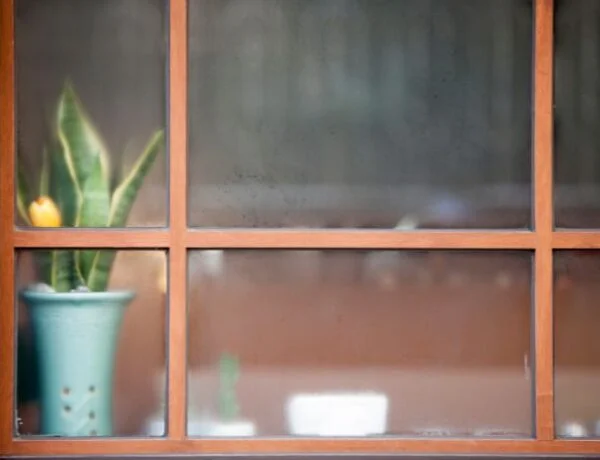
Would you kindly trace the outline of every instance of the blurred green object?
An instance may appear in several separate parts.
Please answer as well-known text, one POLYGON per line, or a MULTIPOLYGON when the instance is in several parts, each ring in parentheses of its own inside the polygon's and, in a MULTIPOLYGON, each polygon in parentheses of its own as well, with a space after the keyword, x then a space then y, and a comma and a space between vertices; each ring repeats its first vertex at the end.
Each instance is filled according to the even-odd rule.
MULTIPOLYGON (((152 134, 144 150, 130 170, 117 185, 111 173, 110 156, 101 137, 70 82, 67 82, 60 96, 56 110, 52 137, 45 149, 38 189, 33 193, 27 186, 24 172, 21 167, 18 175, 17 206, 20 215, 25 222, 32 225, 27 211, 29 203, 39 197, 50 197, 59 208, 63 227, 101 228, 106 227, 124 227, 141 185, 164 146, 164 131, 159 130, 152 134)), ((54 250, 39 252, 37 260, 42 280, 57 292, 66 292, 83 287, 93 291, 105 291, 115 256, 115 250, 54 250)))
POLYGON ((236 385, 239 378, 239 359, 233 355, 226 353, 222 355, 220 360, 219 375, 220 380, 219 385, 219 414, 222 421, 229 421, 233 420, 238 416, 239 410, 239 406, 237 400, 236 389, 236 385))

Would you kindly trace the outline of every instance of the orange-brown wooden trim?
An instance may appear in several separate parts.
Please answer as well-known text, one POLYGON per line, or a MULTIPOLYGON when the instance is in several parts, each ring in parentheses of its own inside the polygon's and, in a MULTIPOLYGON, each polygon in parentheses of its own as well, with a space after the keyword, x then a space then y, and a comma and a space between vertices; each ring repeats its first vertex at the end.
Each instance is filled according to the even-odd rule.
POLYGON ((187 346, 186 333, 187 307, 186 309, 187 254, 185 245, 187 208, 187 174, 186 170, 187 146, 187 0, 170 0, 169 19, 170 48, 169 71, 169 155, 170 167, 169 186, 170 240, 169 268, 168 351, 168 406, 167 415, 168 437, 173 440, 182 440, 186 433, 186 350, 187 346))
POLYGON ((124 455, 128 453, 139 455, 178 454, 306 454, 312 453, 325 454, 394 454, 401 453, 460 454, 551 454, 600 454, 600 440, 485 440, 479 439, 467 440, 369 438, 361 439, 286 439, 188 439, 180 440, 158 439, 54 440, 14 440, 10 451, 16 455, 46 455, 50 456, 67 455, 124 455))
POLYGON ((553 200, 553 159, 552 155, 553 145, 553 0, 536 0, 535 16, 534 103, 534 195, 536 240, 535 275, 535 356, 536 368, 535 379, 536 435, 538 440, 549 440, 554 437, 553 358, 552 276, 553 262, 552 258, 553 200))
MULTIPOLYGON (((174 238, 174 244, 182 244, 188 248, 359 248, 372 249, 391 248, 506 249, 536 249, 535 233, 526 231, 430 231, 404 232, 385 230, 263 230, 180 230, 180 238, 174 238)), ((49 230, 37 229, 35 230, 15 230, 13 240, 17 248, 70 247, 167 248, 171 240, 168 230, 120 229, 63 229, 49 230)))
POLYGON ((600 248, 600 232, 596 231, 559 231, 552 234, 552 246, 556 249, 595 249, 600 248))
POLYGON ((523 231, 425 231, 405 232, 386 230, 221 230, 192 230, 187 233, 186 244, 188 248, 350 248, 379 249, 412 248, 425 249, 429 248, 450 249, 534 249, 536 244, 535 233, 523 231))
MULTIPOLYGON (((478 249, 536 249, 539 237, 533 232, 504 230, 500 231, 466 231, 462 230, 402 232, 387 230, 353 230, 349 229, 329 230, 240 230, 236 229, 204 230, 189 229, 184 235, 185 246, 189 248, 311 248, 354 248, 377 249, 385 248, 478 249)), ((138 228, 116 229, 14 229, 10 228, 13 233, 12 240, 16 248, 77 247, 136 248, 161 249, 168 249, 171 239, 168 229, 144 229, 138 228)), ((552 249, 600 249, 600 232, 592 230, 560 230, 552 233, 551 238, 552 249)))
POLYGON ((15 248, 35 248, 58 247, 76 248, 81 247, 114 248, 165 248, 169 246, 170 239, 168 230, 153 230, 101 229, 97 230, 89 229, 56 229, 48 230, 39 229, 35 230, 15 230, 13 237, 15 248))
POLYGON ((15 168, 14 149, 14 85, 13 0, 2 0, 0 6, 0 200, 0 368, 0 458, 6 452, 13 434, 14 380, 14 325, 15 321, 14 294, 14 254, 12 244, 12 232, 14 220, 14 172, 15 168))

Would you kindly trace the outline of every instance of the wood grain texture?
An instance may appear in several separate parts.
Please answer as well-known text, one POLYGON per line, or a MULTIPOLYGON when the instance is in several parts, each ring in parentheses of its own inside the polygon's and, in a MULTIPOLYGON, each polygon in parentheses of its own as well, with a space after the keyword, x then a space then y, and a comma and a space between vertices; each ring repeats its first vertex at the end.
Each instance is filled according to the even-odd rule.
POLYGON ((10 451, 16 455, 123 455, 128 453, 140 455, 149 454, 312 454, 390 454, 413 453, 450 454, 525 454, 545 453, 566 454, 600 454, 600 441, 530 440, 478 440, 406 439, 373 438, 369 439, 198 439, 172 440, 165 439, 95 440, 14 440, 10 451))
MULTIPOLYGON (((383 248, 452 249, 533 249, 537 247, 538 237, 534 232, 524 231, 430 231, 404 232, 384 230, 242 230, 186 230, 184 238, 186 248, 352 248, 379 249, 383 248)), ((34 229, 11 229, 15 248, 76 247, 137 248, 159 249, 168 248, 171 240, 169 230, 153 229, 58 229, 54 230, 34 229)), ((600 248, 600 232, 591 230, 580 231, 554 231, 551 236, 551 246, 555 249, 589 249, 600 248)))
POLYGON ((466 231, 429 231, 407 232, 380 230, 192 230, 187 233, 186 245, 190 248, 360 248, 371 249, 428 248, 451 249, 535 249, 535 236, 532 232, 522 231, 492 231, 488 232, 466 231))
POLYGON ((14 336, 15 332, 14 283, 14 255, 12 243, 12 233, 14 218, 14 172, 15 168, 14 149, 14 85, 13 0, 3 0, 0 5, 0 169, 0 318, 0 458, 5 454, 13 434, 14 380, 14 336))
MULTIPOLYGON (((522 231, 429 231, 405 232, 382 230, 236 230, 187 230, 184 239, 187 248, 347 248, 379 249, 383 248, 452 249, 533 249, 537 247, 538 237, 534 232, 522 231)), ((168 248, 171 240, 169 230, 153 229, 65 229, 47 230, 14 229, 10 228, 15 248, 76 247, 137 248, 168 248)), ((591 249, 600 248, 600 232, 591 230, 580 231, 554 231, 551 236, 551 246, 555 249, 591 249)))
POLYGON ((551 440, 554 436, 553 324, 552 287, 553 261, 552 245, 553 219, 553 10, 553 0, 537 0, 535 21, 534 96, 534 195, 536 246, 535 269, 535 356, 536 368, 535 391, 536 413, 536 434, 538 440, 551 440))
MULTIPOLYGON (((189 230, 180 229, 179 237, 174 242, 189 248, 354 248, 377 249, 387 248, 494 249, 534 249, 536 245, 535 233, 525 231, 494 231, 488 232, 466 231, 429 231, 409 232, 369 230, 189 230)), ((168 230, 118 229, 86 229, 26 230, 16 229, 12 240, 17 248, 69 247, 168 248, 172 238, 168 230)))
POLYGON ((168 230, 136 230, 124 229, 120 230, 106 229, 50 229, 46 230, 39 229, 35 230, 13 230, 13 241, 16 248, 31 248, 64 247, 76 248, 81 247, 116 248, 165 248, 169 246, 170 239, 168 230))
MULTIPOLYGON (((399 456, 393 453, 377 455, 377 460, 440 460, 441 457, 435 454, 416 454, 404 453, 399 456)), ((516 455, 506 454, 501 454, 493 458, 497 460, 547 460, 547 455, 539 454, 516 455)), ((120 460, 168 460, 174 458, 168 454, 161 454, 159 455, 145 455, 119 456, 120 460)), ((361 454, 344 453, 335 455, 335 460, 370 460, 373 458, 372 454, 361 454)), ((484 454, 482 455, 461 454, 445 457, 454 460, 489 460, 490 456, 484 454)), ((256 460, 257 455, 253 454, 237 455, 239 454, 219 455, 220 460, 256 460)), ((186 460, 203 460, 207 457, 202 454, 189 454, 184 456, 186 460)), ((306 457, 302 454, 286 454, 286 460, 305 460, 306 457)), ((332 456, 329 454, 315 454, 310 456, 314 460, 325 460, 332 456)), ((46 457, 40 456, 29 456, 26 460, 42 460, 46 457)), ((54 457, 54 460, 71 460, 73 457, 65 456, 54 457)), ((105 457, 99 456, 87 457, 88 460, 100 460, 105 457)))
POLYGON ((595 249, 600 248, 600 231, 557 231, 552 234, 552 247, 555 249, 595 249))
POLYGON ((170 240, 169 265, 168 354, 168 437, 172 440, 182 440, 186 433, 186 385, 187 381, 186 368, 187 328, 186 324, 187 306, 186 300, 187 262, 187 252, 185 247, 187 203, 187 173, 186 169, 187 147, 187 0, 171 0, 169 9, 170 13, 169 25, 170 37, 169 86, 169 159, 170 163, 169 190, 170 240))

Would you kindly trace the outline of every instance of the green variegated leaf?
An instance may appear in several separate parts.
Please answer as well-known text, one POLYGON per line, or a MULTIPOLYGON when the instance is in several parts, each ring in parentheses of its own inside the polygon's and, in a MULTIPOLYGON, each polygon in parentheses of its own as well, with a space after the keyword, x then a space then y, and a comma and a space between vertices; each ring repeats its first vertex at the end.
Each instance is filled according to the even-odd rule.
MULTIPOLYGON (((108 218, 110 203, 109 186, 102 173, 99 157, 97 157, 94 167, 83 185, 82 196, 82 204, 78 216, 77 227, 106 227, 108 222, 108 218)), ((76 255, 76 261, 79 272, 83 279, 87 280, 97 250, 87 250, 85 251, 78 251, 76 255)))
POLYGON ((108 223, 110 204, 110 198, 109 185, 102 173, 100 161, 97 156, 93 169, 83 185, 82 190, 82 203, 78 215, 76 225, 78 227, 106 227, 108 223))
POLYGON ((52 287, 58 292, 68 292, 78 284, 77 281, 78 276, 75 267, 74 253, 70 250, 52 250, 52 268, 51 277, 52 287))
POLYGON ((36 251, 36 257, 38 265, 40 269, 40 275, 44 282, 49 285, 57 292, 68 292, 79 284, 83 284, 78 277, 75 268, 74 254, 72 250, 67 250, 62 249, 58 250, 46 250, 36 251))
MULTIPOLYGON (((109 227, 124 227, 131 208, 144 179, 150 170, 156 158, 163 147, 163 131, 161 130, 152 137, 146 148, 122 183, 116 189, 111 201, 111 205, 108 222, 109 227)), ((115 256, 115 252, 109 250, 97 251, 86 278, 88 289, 95 291, 101 291, 106 289, 108 282, 110 273, 115 256)))
POLYGON ((62 224, 65 227, 72 227, 76 224, 78 212, 81 206, 82 198, 81 192, 76 182, 74 171, 69 165, 69 160, 67 151, 62 142, 52 145, 50 176, 50 185, 49 187, 50 195, 58 207, 61 212, 62 224))
POLYGON ((87 287, 92 291, 96 292, 105 291, 107 287, 112 266, 116 256, 116 250, 97 250, 86 283, 87 287))
POLYGON ((129 173, 122 182, 116 189, 112 197, 109 217, 108 222, 109 227, 120 227, 125 226, 127 218, 143 182, 158 155, 164 147, 164 132, 161 130, 154 134, 145 149, 136 162, 129 173))
POLYGON ((109 182, 110 170, 108 153, 103 141, 85 111, 71 84, 67 83, 59 101, 57 117, 58 136, 66 153, 67 164, 75 178, 80 190, 92 171, 96 161, 96 156, 100 158, 102 173, 107 183, 109 182))

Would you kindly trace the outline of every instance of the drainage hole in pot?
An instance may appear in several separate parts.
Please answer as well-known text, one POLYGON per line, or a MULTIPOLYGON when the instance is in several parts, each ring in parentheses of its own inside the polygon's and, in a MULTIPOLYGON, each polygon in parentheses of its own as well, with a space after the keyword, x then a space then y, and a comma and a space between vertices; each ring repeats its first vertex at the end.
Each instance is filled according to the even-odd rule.
POLYGON ((89 413, 89 417, 90 419, 94 419, 95 417, 95 413, 94 411, 90 411, 89 413))
POLYGON ((62 391, 62 392, 64 395, 68 395, 70 392, 70 388, 66 386, 65 386, 62 391))
POLYGON ((95 391, 95 386, 93 385, 92 384, 89 388, 89 392, 92 393, 96 392, 95 391))
POLYGON ((71 406, 67 405, 64 406, 64 411, 68 413, 71 411, 71 406))

